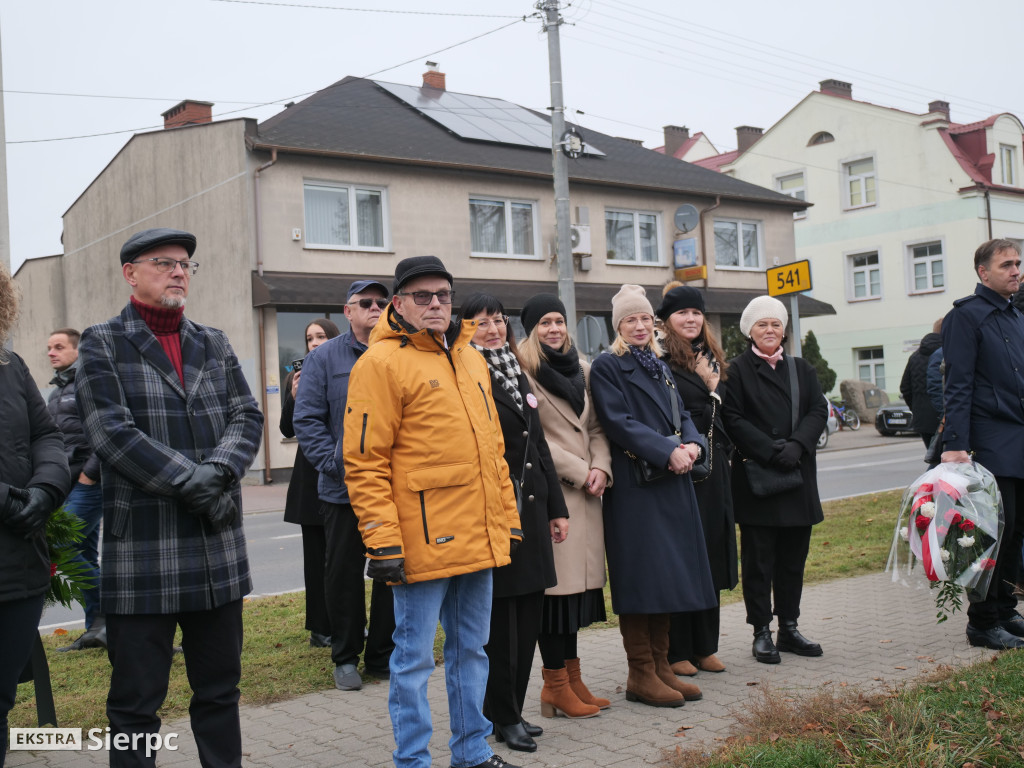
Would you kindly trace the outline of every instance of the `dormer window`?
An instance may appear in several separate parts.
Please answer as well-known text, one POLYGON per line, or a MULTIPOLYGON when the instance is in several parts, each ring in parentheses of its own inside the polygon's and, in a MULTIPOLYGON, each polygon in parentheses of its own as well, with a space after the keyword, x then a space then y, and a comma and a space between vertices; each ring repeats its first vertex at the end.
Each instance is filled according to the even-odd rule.
POLYGON ((807 146, 811 146, 828 143, 835 141, 834 135, 826 131, 822 131, 813 135, 809 141, 807 146))

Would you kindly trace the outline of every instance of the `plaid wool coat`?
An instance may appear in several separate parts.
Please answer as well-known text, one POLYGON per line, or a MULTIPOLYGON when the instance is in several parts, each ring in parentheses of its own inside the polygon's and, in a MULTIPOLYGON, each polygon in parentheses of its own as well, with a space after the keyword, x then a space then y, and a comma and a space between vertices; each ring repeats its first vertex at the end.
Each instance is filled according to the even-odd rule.
POLYGON ((183 318, 180 330, 185 388, 168 357, 135 308, 130 303, 119 316, 89 328, 82 334, 76 397, 85 432, 101 460, 104 514, 101 580, 101 607, 105 614, 157 614, 207 610, 241 598, 252 589, 242 524, 240 487, 237 482, 252 463, 260 443, 263 419, 225 334, 183 318), (175 492, 202 462, 221 464, 236 480, 230 489, 240 512, 235 522, 221 533, 214 533, 205 517, 190 514, 175 492))

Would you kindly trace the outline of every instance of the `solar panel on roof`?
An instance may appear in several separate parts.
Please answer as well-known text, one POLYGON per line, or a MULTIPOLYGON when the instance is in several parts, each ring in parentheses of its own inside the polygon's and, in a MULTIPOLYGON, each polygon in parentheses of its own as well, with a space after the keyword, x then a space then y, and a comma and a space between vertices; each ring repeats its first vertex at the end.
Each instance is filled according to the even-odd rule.
MULTIPOLYGON (((449 130, 460 138, 547 149, 551 148, 551 128, 550 123, 527 109, 500 99, 488 98, 433 89, 425 90, 419 87, 375 81, 378 86, 449 130)), ((587 144, 584 151, 589 155, 604 156, 603 152, 587 144)))

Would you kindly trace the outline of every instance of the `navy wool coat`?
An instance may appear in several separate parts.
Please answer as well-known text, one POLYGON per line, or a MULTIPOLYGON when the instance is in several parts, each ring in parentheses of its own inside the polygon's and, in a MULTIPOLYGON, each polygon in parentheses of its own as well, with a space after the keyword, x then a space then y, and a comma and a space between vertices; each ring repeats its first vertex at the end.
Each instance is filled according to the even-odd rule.
POLYGON ((104 613, 131 614, 161 614, 212 609, 243 597, 252 589, 241 512, 240 479, 253 461, 261 439, 263 418, 244 378, 236 357, 223 332, 182 319, 180 330, 185 388, 165 352, 131 303, 117 317, 89 328, 82 334, 76 396, 85 431, 101 460, 104 513, 102 553, 101 606, 104 613), (230 489, 240 513, 233 524, 220 533, 214 533, 205 517, 193 515, 176 496, 176 489, 204 462, 224 465, 235 479, 230 489))
POLYGON ((655 380, 637 364, 631 353, 620 356, 607 352, 595 358, 591 368, 591 388, 597 415, 611 445, 612 467, 617 482, 605 492, 603 507, 606 545, 613 609, 618 614, 654 614, 696 611, 715 607, 717 602, 692 481, 688 475, 671 475, 643 487, 635 483, 627 450, 658 467, 667 467, 671 452, 682 443, 697 443, 706 451, 704 438, 697 432, 681 400, 667 367, 662 362, 662 375, 655 380), (676 436, 672 418, 672 398, 679 406, 681 437, 676 436))

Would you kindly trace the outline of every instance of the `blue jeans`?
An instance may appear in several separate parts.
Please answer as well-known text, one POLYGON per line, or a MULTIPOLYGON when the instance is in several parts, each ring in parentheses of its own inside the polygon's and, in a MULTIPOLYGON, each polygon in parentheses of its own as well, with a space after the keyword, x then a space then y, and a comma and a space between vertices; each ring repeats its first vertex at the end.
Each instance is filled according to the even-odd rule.
POLYGON ((102 519, 102 492, 100 482, 89 486, 76 481, 65 502, 65 509, 78 517, 86 523, 82 532, 84 537, 78 544, 78 552, 74 560, 86 565, 86 578, 93 586, 82 591, 85 614, 85 628, 91 628, 95 616, 99 613, 100 593, 100 574, 98 558, 100 523, 102 519))
POLYGON ((488 569, 469 574, 393 587, 396 627, 394 635, 395 649, 391 656, 389 706, 396 746, 393 756, 396 768, 431 768, 429 742, 432 732, 432 721, 427 696, 427 682, 434 668, 433 645, 439 618, 445 633, 444 651, 445 674, 449 705, 451 765, 457 768, 476 765, 488 759, 493 753, 486 740, 492 731, 492 724, 483 716, 482 709, 488 675, 488 660, 484 650, 489 634, 492 591, 492 573, 488 569))

